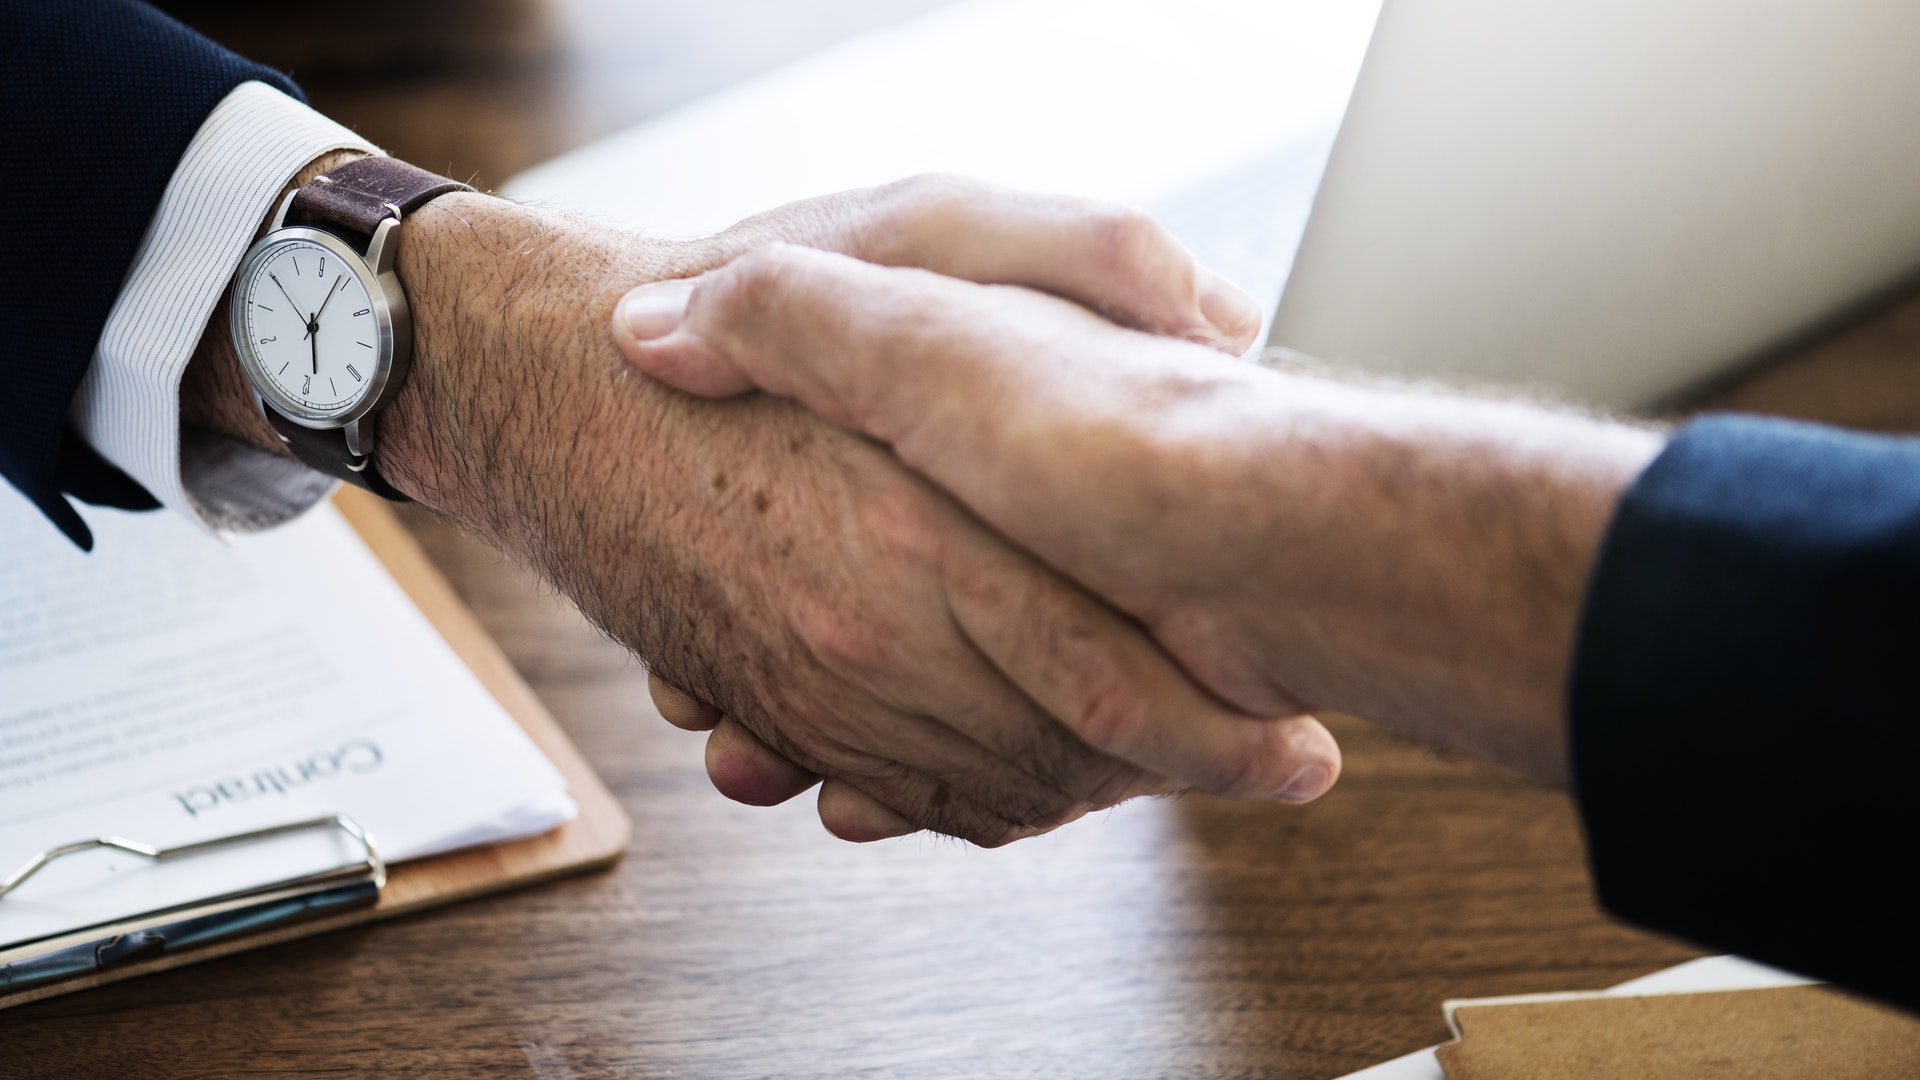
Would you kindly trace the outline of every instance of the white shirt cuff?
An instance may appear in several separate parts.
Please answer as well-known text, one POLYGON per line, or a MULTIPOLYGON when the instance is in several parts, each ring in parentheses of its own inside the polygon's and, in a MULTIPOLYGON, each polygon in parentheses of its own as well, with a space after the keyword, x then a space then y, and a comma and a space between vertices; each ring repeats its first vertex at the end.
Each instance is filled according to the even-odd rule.
POLYGON ((183 443, 179 419, 180 380, 206 327, 263 219, 296 173, 313 160, 336 149, 378 150, 358 136, 276 89, 259 82, 245 82, 228 94, 204 121, 176 167, 107 320, 90 367, 75 396, 69 417, 79 435, 168 507, 210 528, 250 532, 289 520, 327 495, 335 482, 294 462, 231 441, 199 434, 183 443))

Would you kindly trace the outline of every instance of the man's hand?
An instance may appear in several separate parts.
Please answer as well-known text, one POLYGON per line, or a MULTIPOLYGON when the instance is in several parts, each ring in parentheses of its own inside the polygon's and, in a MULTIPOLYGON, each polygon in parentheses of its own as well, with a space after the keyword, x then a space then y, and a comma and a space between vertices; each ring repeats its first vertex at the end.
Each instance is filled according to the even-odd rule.
MULTIPOLYGON (((383 419, 378 456, 394 486, 468 526, 547 575, 615 638, 639 651, 656 673, 738 721, 717 734, 715 782, 746 801, 777 802, 824 774, 839 782, 822 790, 822 818, 839 834, 863 840, 926 826, 989 845, 1032 833, 1135 794, 1169 790, 1169 781, 1092 748, 1072 731, 1183 731, 1180 741, 1156 738, 1129 758, 1223 793, 1274 796, 1303 773, 1330 783, 1339 758, 1330 736, 1311 719, 1253 720, 1199 690, 1129 620, 1003 542, 873 443, 829 428, 788 402, 702 402, 628 373, 605 329, 618 297, 634 285, 698 273, 773 238, 836 247, 872 260, 932 262, 951 272, 1057 290, 1139 325, 1229 347, 1244 346, 1258 317, 1133 216, 933 179, 789 207, 698 244, 656 243, 476 195, 438 198, 406 222, 398 261, 416 326, 414 371, 383 419), (768 747, 780 763, 729 770, 727 747, 768 747)), ((250 413, 215 329, 201 359, 216 371, 194 384, 221 406, 195 412, 212 426, 271 448, 276 443, 250 413)))
MULTIPOLYGON (((1554 780, 1565 777, 1562 689, 1584 583, 1613 504, 1660 442, 1652 433, 1507 403, 1370 389, 1281 374, 1178 341, 1119 328, 1078 306, 1027 289, 985 288, 919 271, 884 269, 832 254, 771 245, 695 282, 651 287, 636 299, 658 313, 642 335, 615 333, 638 367, 678 386, 721 397, 755 388, 800 401, 834 423, 874 437, 1010 538, 1140 622, 1196 679, 1253 716, 1341 708, 1554 780)), ((1094 745, 1132 761, 1137 743, 1186 737, 1140 712, 1140 730, 1082 732, 1094 745)))

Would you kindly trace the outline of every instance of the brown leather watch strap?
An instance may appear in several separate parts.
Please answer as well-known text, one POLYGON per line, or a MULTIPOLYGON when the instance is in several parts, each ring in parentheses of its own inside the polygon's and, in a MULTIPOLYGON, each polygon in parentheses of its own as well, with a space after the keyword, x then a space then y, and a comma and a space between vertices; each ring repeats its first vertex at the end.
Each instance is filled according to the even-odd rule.
MULTIPOLYGON (((363 254, 382 221, 398 219, 439 195, 457 191, 472 191, 471 187, 389 157, 371 156, 355 159, 301 187, 293 197, 284 218, 284 225, 321 227, 353 243, 363 254)), ((344 428, 320 429, 304 427, 263 404, 263 412, 295 457, 311 467, 393 501, 411 501, 385 481, 369 456, 357 456, 349 449, 344 428)), ((362 431, 372 432, 378 416, 372 414, 362 419, 362 431)))
POLYGON ((410 498, 390 485, 366 457, 356 458, 347 445, 344 429, 312 429, 296 423, 272 408, 265 408, 264 413, 268 421, 298 460, 312 468, 396 502, 410 502, 410 498), (354 461, 362 466, 358 469, 351 467, 354 461))
POLYGON ((390 157, 371 156, 355 159, 301 187, 294 196, 286 218, 287 225, 318 225, 353 234, 363 240, 370 238, 381 221, 389 217, 399 217, 439 195, 473 188, 390 157))

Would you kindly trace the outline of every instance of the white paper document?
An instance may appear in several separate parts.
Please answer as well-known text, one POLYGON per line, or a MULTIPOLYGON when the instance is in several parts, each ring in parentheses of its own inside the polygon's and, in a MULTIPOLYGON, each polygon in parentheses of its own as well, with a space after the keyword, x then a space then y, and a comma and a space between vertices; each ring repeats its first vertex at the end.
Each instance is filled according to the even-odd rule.
MULTIPOLYGON (((357 820, 391 862, 545 832, 576 813, 564 779, 474 677, 330 503, 287 526, 223 543, 171 514, 82 509, 97 541, 91 555, 76 548, 10 487, 0 486, 0 878, 45 848, 107 834, 164 847, 336 812, 357 820)), ((310 833, 159 865, 119 852, 97 851, 58 860, 0 902, 0 947, 358 860, 348 838, 310 833)))

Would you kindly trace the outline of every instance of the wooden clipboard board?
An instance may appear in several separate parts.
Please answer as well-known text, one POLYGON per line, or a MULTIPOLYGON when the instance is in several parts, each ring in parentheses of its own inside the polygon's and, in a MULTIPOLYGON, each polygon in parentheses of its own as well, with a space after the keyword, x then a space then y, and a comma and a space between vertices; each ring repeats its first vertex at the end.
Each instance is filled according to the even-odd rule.
POLYGON ((565 778, 580 811, 574 819, 541 836, 407 862, 391 868, 377 905, 301 922, 175 954, 168 954, 0 997, 0 1009, 83 990, 100 985, 597 868, 614 864, 628 845, 629 818, 490 637, 383 501, 356 488, 342 487, 332 501, 455 652, 565 778))

